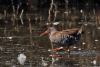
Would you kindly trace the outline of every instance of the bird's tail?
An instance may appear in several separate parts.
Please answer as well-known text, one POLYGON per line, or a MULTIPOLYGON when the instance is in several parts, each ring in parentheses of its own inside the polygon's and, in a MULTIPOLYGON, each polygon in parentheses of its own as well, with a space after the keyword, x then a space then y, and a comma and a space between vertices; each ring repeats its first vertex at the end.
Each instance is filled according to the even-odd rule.
POLYGON ((78 34, 82 34, 83 32, 83 25, 82 25, 78 32, 78 34))

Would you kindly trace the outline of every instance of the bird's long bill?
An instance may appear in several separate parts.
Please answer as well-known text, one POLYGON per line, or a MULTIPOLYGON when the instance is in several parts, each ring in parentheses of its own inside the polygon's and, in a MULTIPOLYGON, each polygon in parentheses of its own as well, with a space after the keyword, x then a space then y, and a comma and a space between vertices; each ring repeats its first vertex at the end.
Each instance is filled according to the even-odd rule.
POLYGON ((42 36, 48 35, 48 31, 46 31, 42 33, 39 35, 42 36))

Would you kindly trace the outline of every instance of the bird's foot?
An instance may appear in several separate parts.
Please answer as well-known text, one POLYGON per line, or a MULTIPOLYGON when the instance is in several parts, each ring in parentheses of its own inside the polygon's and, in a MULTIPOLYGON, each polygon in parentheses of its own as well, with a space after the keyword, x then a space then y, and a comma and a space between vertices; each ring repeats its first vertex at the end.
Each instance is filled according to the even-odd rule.
POLYGON ((61 51, 69 51, 69 49, 63 47, 59 47, 59 48, 50 49, 47 51, 56 51, 54 52, 61 51))
POLYGON ((52 49, 53 51, 57 51, 65 49, 63 47, 59 47, 59 48, 52 49))
POLYGON ((65 50, 65 48, 61 47, 57 48, 47 50, 49 51, 58 51, 65 50))

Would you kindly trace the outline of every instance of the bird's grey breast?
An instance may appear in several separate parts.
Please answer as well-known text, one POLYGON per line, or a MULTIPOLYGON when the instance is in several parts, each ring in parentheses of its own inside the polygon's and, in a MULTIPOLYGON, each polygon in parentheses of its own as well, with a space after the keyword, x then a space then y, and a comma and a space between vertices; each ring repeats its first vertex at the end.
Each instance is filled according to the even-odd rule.
POLYGON ((67 36, 64 35, 62 34, 53 35, 52 33, 49 37, 50 41, 56 43, 62 42, 60 41, 67 36))

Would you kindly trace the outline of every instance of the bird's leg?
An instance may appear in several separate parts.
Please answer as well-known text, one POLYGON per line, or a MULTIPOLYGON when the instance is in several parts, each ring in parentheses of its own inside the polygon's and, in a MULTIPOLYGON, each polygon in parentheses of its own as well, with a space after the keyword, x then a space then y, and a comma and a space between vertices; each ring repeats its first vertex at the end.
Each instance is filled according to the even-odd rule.
POLYGON ((58 59, 63 58, 61 55, 57 54, 55 54, 55 50, 56 51, 60 49, 62 49, 62 47, 58 48, 54 48, 54 45, 56 44, 51 43, 51 49, 52 47, 51 51, 51 55, 48 56, 52 57, 52 65, 55 61, 55 58, 60 58, 58 59))
POLYGON ((68 48, 67 52, 68 50, 68 59, 70 56, 70 49, 68 48))
POLYGON ((70 56, 70 49, 69 45, 66 49, 68 59, 70 56))
POLYGON ((70 48, 68 48, 67 52, 68 50, 68 54, 70 54, 70 48))
MULTIPOLYGON (((55 60, 53 56, 52 57, 52 65, 55 61, 55 60)), ((52 50, 53 50, 54 46, 54 44, 52 42, 51 45, 52 50)), ((51 52, 52 55, 54 55, 54 51, 51 52)))
MULTIPOLYGON (((54 48, 54 44, 52 42, 51 44, 51 50, 55 49, 54 48)), ((53 51, 52 50, 52 52, 53 52, 53 51)))

